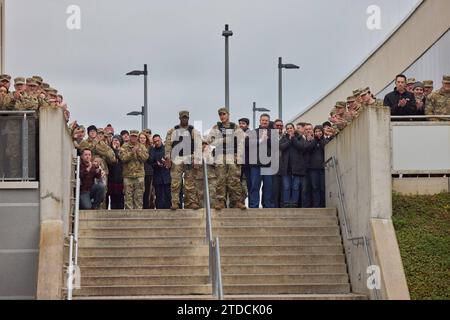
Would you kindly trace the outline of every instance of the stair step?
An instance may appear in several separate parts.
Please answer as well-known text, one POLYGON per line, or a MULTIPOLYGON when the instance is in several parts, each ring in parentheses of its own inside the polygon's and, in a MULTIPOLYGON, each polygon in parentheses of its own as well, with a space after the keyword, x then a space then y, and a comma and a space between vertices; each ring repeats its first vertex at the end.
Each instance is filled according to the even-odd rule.
MULTIPOLYGON (((338 236, 340 231, 338 226, 317 227, 288 227, 284 226, 280 227, 238 226, 228 226, 226 227, 218 227, 214 228, 214 234, 220 237, 222 236, 253 235, 265 235, 269 234, 273 235, 305 235, 338 236)), ((183 228, 175 227, 163 227, 145 228, 95 228, 80 230, 80 237, 107 236, 137 237, 150 236, 205 236, 205 228, 201 227, 197 228, 191 228, 187 227, 183 228)))
POLYGON ((238 284, 243 285, 270 284, 300 284, 304 285, 311 284, 321 284, 325 283, 334 284, 348 284, 348 275, 344 273, 345 274, 295 274, 283 275, 263 274, 259 275, 247 274, 223 275, 223 285, 225 286, 238 284))
POLYGON ((255 275, 260 274, 270 274, 274 275, 279 274, 297 274, 320 273, 347 273, 346 264, 340 263, 342 264, 311 264, 309 265, 305 264, 301 265, 297 264, 289 265, 276 264, 256 265, 243 265, 239 264, 235 265, 222 265, 222 275, 245 274, 251 274, 255 275))
POLYGON ((122 266, 145 265, 165 265, 169 266, 174 265, 208 265, 208 256, 164 256, 142 257, 127 257, 85 256, 80 255, 78 259, 79 259, 79 266, 122 266))
POLYGON ((148 275, 163 276, 175 274, 192 275, 204 274, 208 274, 209 270, 209 265, 165 265, 161 266, 149 265, 137 265, 135 266, 127 266, 123 267, 113 266, 89 267, 82 266, 80 269, 82 277, 87 276, 113 276, 136 275, 148 275))
MULTIPOLYGON (((200 218, 113 218, 91 218, 89 219, 80 219, 80 229, 84 229, 102 227, 119 227, 123 228, 132 227, 192 227, 205 227, 205 220, 200 218)), ((228 217, 214 217, 212 221, 213 227, 242 225, 263 226, 337 226, 337 217, 265 217, 264 219, 252 217, 228 217)))
MULTIPOLYGON (((249 209, 245 210, 233 209, 227 209, 219 211, 213 210, 211 211, 213 219, 216 217, 252 217, 256 218, 261 217, 288 217, 297 216, 322 217, 327 216, 332 217, 336 217, 336 210, 332 208, 321 208, 319 209, 249 209)), ((202 208, 201 210, 179 210, 175 211, 167 210, 108 210, 95 210, 97 211, 84 210, 80 211, 80 219, 99 218, 113 218, 153 217, 176 218, 181 218, 185 217, 190 218, 200 218, 204 220, 205 216, 205 212, 202 208)))
POLYGON ((291 294, 269 295, 227 295, 223 298, 226 300, 367 300, 367 296, 349 293, 350 294, 291 294))
MULTIPOLYGON (((271 301, 276 300, 349 300, 367 300, 367 296, 349 293, 351 294, 295 294, 273 295, 228 295, 224 296, 224 300, 238 300, 242 301, 255 300, 267 300, 271 301)), ((74 297, 74 300, 167 300, 217 300, 217 297, 210 295, 190 295, 168 296, 161 296, 109 296, 87 297, 74 297)))
POLYGON ((135 286, 87 286, 74 290, 74 296, 128 296, 151 295, 171 295, 175 296, 190 295, 211 295, 212 290, 211 285, 163 285, 147 286, 143 285, 135 286))
POLYGON ((227 255, 231 255, 233 254, 237 255, 254 254, 316 254, 338 254, 343 253, 343 247, 340 245, 328 245, 314 246, 310 245, 302 246, 252 246, 248 245, 236 246, 227 246, 221 245, 220 250, 221 254, 227 255))
POLYGON ((225 255, 221 254, 221 261, 223 266, 228 265, 242 264, 247 265, 283 264, 289 265, 296 264, 317 264, 340 263, 345 263, 345 256, 342 254, 328 254, 314 255, 310 254, 306 255, 239 255, 225 255))
POLYGON ((126 286, 135 286, 150 285, 154 286, 159 285, 176 285, 180 286, 191 285, 207 285, 209 283, 209 275, 160 275, 146 276, 138 275, 116 276, 81 276, 81 287, 96 286, 117 286, 121 285, 126 286))
POLYGON ((346 294, 350 293, 350 284, 336 284, 331 284, 263 284, 253 285, 243 284, 232 284, 224 285, 224 295, 239 294, 257 294, 261 295, 268 294, 272 295, 275 294, 346 294))
MULTIPOLYGON (((79 240, 80 247, 97 246, 176 246, 201 245, 205 244, 206 240, 204 236, 192 237, 180 237, 172 236, 170 237, 135 237, 131 238, 127 237, 81 237, 79 240)), ((220 237, 220 242, 221 246, 234 245, 280 245, 323 245, 327 244, 332 245, 341 245, 341 236, 275 236, 265 235, 263 236, 224 236, 220 237)))
POLYGON ((83 247, 79 248, 79 252, 80 256, 106 256, 129 257, 159 256, 159 255, 163 256, 167 255, 172 256, 178 255, 185 256, 189 255, 194 256, 207 256, 209 253, 209 247, 205 245, 200 246, 193 246, 183 247, 179 246, 173 247, 83 247))
MULTIPOLYGON (((169 266, 139 265, 127 266, 122 267, 114 266, 105 266, 91 267, 81 266, 81 273, 82 277, 87 276, 110 276, 133 275, 162 275, 181 274, 185 275, 206 274, 210 271, 208 265, 175 265, 169 266)), ((293 274, 342 273, 346 273, 346 264, 314 265, 283 265, 275 264, 273 265, 228 265, 222 266, 222 275, 245 274, 293 274)))

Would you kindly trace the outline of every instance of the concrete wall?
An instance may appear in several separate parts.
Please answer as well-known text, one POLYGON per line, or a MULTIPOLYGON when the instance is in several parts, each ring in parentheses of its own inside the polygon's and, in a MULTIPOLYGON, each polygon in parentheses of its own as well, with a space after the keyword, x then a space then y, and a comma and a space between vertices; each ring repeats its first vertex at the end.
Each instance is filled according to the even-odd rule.
POLYGON ((64 120, 61 109, 42 108, 40 112, 40 221, 41 228, 40 235, 37 299, 60 299, 63 285, 63 262, 64 236, 68 234, 69 226, 71 182, 71 159, 74 149, 70 133, 64 120))
POLYGON ((352 90, 365 86, 370 86, 373 93, 377 93, 381 91, 392 81, 396 74, 402 73, 430 48, 450 27, 450 1, 446 0, 425 0, 396 32, 377 50, 356 70, 333 90, 297 117, 293 122, 306 121, 313 123, 321 123, 328 119, 330 110, 336 102, 346 98, 351 94, 352 90))
POLYGON ((450 177, 412 177, 410 178, 393 178, 393 191, 398 193, 402 195, 433 195, 442 193, 446 193, 450 192, 450 177))
MULTIPOLYGON (((391 218, 392 214, 392 196, 390 150, 390 113, 388 108, 365 108, 359 118, 338 135, 326 148, 326 159, 334 156, 337 160, 339 169, 339 175, 342 181, 344 202, 347 210, 348 226, 351 237, 365 236, 369 239, 372 262, 381 268, 381 279, 382 287, 380 293, 382 299, 410 299, 397 242, 391 218)), ((367 273, 368 261, 364 248, 361 244, 357 245, 347 239, 345 230, 344 213, 339 201, 339 190, 333 168, 327 168, 326 173, 327 199, 327 207, 338 207, 352 287, 353 292, 367 294, 373 298, 376 294, 367 287, 367 273)))
POLYGON ((0 182, 0 300, 5 299, 34 299, 36 296, 36 287, 39 238, 39 186, 37 182, 0 182))

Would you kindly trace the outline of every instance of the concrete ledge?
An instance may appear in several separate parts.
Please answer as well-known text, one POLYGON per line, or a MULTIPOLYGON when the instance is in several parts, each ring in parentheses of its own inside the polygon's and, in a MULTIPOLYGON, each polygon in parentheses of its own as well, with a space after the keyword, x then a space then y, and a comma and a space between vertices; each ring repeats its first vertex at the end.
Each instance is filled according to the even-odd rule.
POLYGON ((384 219, 376 219, 372 218, 370 222, 372 237, 372 249, 375 254, 378 265, 381 270, 381 286, 384 298, 390 300, 410 300, 409 292, 399 249, 394 227, 393 226, 392 220, 384 219))
POLYGON ((64 246, 63 221, 56 220, 41 221, 40 240, 39 253, 38 274, 37 297, 38 300, 59 300, 63 296, 61 291, 63 284, 63 250, 64 246))
POLYGON ((0 189, 38 189, 39 187, 39 182, 0 182, 0 189))
POLYGON ((419 177, 415 178, 393 178, 392 186, 394 191, 402 195, 433 195, 448 192, 450 192, 450 178, 446 177, 419 177))

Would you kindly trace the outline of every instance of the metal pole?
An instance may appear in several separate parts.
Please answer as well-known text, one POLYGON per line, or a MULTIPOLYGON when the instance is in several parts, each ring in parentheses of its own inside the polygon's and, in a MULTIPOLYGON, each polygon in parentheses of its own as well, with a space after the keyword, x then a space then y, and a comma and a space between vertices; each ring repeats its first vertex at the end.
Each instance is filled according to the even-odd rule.
POLYGON ((215 240, 216 247, 215 248, 216 251, 215 252, 216 258, 217 268, 216 272, 217 272, 216 278, 217 277, 218 294, 218 298, 219 300, 223 300, 223 287, 222 280, 221 267, 220 248, 219 237, 216 237, 215 240))
POLYGON ((141 120, 142 132, 145 128, 146 130, 145 119, 145 108, 143 107, 141 107, 141 120))
POLYGON ((229 26, 230 25, 226 24, 225 29, 222 34, 225 38, 225 108, 229 111, 230 106, 229 93, 229 37, 233 35, 232 31, 229 30, 229 26))
POLYGON ((253 128, 256 129, 256 102, 253 102, 253 128))
POLYGON ((278 79, 279 77, 278 86, 278 115, 279 119, 282 119, 282 59, 283 58, 279 57, 278 64, 278 79))
POLYGON ((75 260, 74 262, 76 267, 78 264, 78 244, 79 222, 79 215, 80 193, 80 188, 81 184, 80 175, 80 166, 81 160, 79 156, 77 158, 76 179, 75 210, 74 232, 75 250, 75 260))
POLYGON ((148 127, 148 95, 147 89, 148 91, 147 85, 147 81, 148 73, 147 64, 144 64, 144 104, 143 117, 144 119, 143 124, 144 128, 142 129, 147 129, 148 127))

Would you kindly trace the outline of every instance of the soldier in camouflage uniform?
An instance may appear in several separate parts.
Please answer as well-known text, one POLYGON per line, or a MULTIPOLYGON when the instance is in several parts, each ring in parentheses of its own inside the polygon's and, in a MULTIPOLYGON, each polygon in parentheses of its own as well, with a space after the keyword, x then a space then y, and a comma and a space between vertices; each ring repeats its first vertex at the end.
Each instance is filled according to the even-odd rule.
POLYGON ((224 209, 228 195, 231 207, 242 209, 246 209, 246 205, 241 202, 242 194, 242 188, 240 180, 241 172, 241 167, 238 163, 238 152, 241 153, 244 151, 245 135, 241 128, 229 120, 229 111, 225 108, 221 108, 217 111, 221 120, 215 125, 211 129, 207 140, 209 144, 216 147, 216 173, 217 177, 216 198, 214 209, 219 210, 224 209))
POLYGON ((130 130, 130 142, 123 145, 119 152, 119 157, 122 162, 123 169, 125 204, 125 209, 138 209, 142 210, 143 206, 144 182, 145 177, 144 162, 148 160, 149 154, 146 146, 138 142, 139 131, 135 130, 130 130))
POLYGON ((363 90, 362 90, 360 94, 362 101, 362 106, 369 107, 384 107, 384 103, 382 100, 374 98, 374 97, 371 93, 371 91, 369 87, 368 87, 363 90))
MULTIPOLYGON (((443 76, 442 88, 435 92, 434 92, 427 97, 425 111, 425 115, 429 116, 440 115, 450 115, 450 75, 445 75, 447 76, 443 76)), ((430 118, 429 121, 448 121, 448 118, 441 118, 438 117, 434 118, 430 118)))
POLYGON ((434 89, 434 84, 433 80, 425 80, 423 81, 424 89, 424 93, 425 97, 426 97, 432 93, 434 89))
POLYGON ((333 128, 337 133, 341 131, 346 127, 348 123, 345 119, 346 109, 346 102, 341 101, 337 101, 339 102, 336 102, 335 106, 330 113, 331 118, 330 116, 329 121, 333 124, 333 128))
POLYGON ((184 207, 187 209, 192 209, 196 210, 200 208, 196 195, 195 188, 195 180, 193 174, 193 169, 197 169, 201 166, 202 158, 201 160, 202 153, 201 149, 202 139, 201 134, 193 126, 189 125, 189 111, 179 111, 180 124, 168 130, 165 142, 165 158, 167 165, 171 170, 171 185, 172 201, 171 210, 177 210, 180 206, 180 201, 179 196, 182 184, 184 188, 184 207), (183 181, 184 174, 184 183, 183 181))

